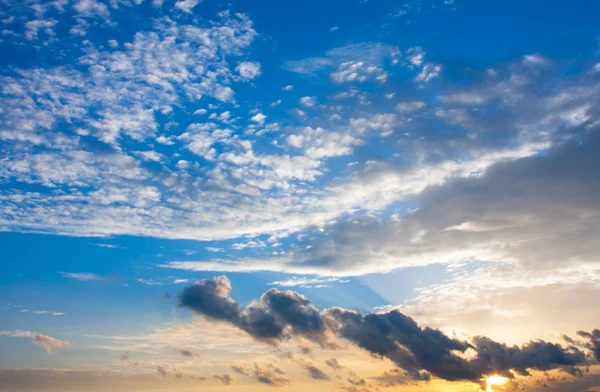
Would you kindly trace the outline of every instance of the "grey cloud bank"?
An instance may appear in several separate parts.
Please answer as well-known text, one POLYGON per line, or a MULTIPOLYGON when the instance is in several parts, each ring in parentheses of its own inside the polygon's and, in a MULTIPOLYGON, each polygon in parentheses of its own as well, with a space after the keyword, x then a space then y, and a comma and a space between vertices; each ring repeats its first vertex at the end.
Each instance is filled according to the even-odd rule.
MULTIPOLYGON (((513 378, 511 371, 528 376, 530 368, 543 371, 558 368, 570 369, 595 363, 594 353, 585 355, 597 345, 597 332, 579 334, 585 341, 579 344, 585 351, 571 344, 567 347, 539 340, 532 340, 521 346, 509 346, 483 336, 475 336, 466 341, 449 337, 439 330, 420 326, 411 318, 395 310, 385 313, 363 315, 352 311, 335 307, 320 312, 303 296, 292 291, 268 290, 260 299, 243 308, 229 296, 231 292, 230 281, 224 276, 211 279, 200 280, 182 291, 179 296, 180 305, 208 318, 232 324, 245 331, 254 338, 273 344, 296 337, 309 338, 325 347, 335 348, 334 336, 346 339, 376 356, 388 358, 415 380, 427 380, 432 376, 451 381, 461 380, 479 382, 488 375, 495 373, 513 378)), ((322 378, 322 372, 311 371, 313 377, 322 378)))

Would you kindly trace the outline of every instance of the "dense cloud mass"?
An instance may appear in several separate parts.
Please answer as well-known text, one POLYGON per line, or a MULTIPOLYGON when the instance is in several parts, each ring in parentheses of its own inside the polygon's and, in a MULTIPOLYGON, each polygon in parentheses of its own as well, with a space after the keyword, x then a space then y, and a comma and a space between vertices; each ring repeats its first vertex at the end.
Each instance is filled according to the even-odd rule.
MULTIPOLYGON (((449 264, 474 260, 511 263, 535 274, 548 274, 558 269, 567 268, 574 281, 592 280, 599 275, 589 273, 596 266, 600 245, 597 239, 600 234, 599 216, 600 182, 598 175, 600 171, 600 128, 592 127, 543 154, 495 164, 485 172, 465 178, 455 178, 442 185, 427 187, 422 193, 414 209, 396 219, 387 219, 372 215, 353 216, 325 226, 308 232, 305 239, 297 249, 292 249, 283 257, 279 255, 235 261, 220 260, 172 263, 168 267, 193 270, 234 271, 271 270, 327 276, 351 276, 390 271, 395 269, 439 263, 449 264), (587 268, 572 268, 578 265, 587 268)), ((561 274, 561 283, 570 278, 561 274)), ((385 176, 384 172, 369 174, 385 176)))
MULTIPOLYGON (((261 298, 243 309, 229 296, 232 290, 228 277, 223 276, 212 279, 201 280, 186 288, 179 294, 180 305, 208 318, 233 324, 257 339, 275 344, 279 341, 296 337, 309 337, 325 346, 331 337, 328 333, 347 340, 377 356, 388 358, 416 380, 427 380, 432 376, 451 381, 464 380, 478 382, 488 374, 500 374, 513 378, 513 372, 528 376, 530 369, 543 371, 558 368, 570 368, 591 363, 584 351, 572 344, 567 347, 539 340, 532 340, 521 346, 509 346, 483 336, 475 336, 466 341, 449 337, 439 330, 420 326, 411 318, 396 310, 384 313, 362 315, 356 312, 336 307, 320 312, 303 296, 292 291, 268 290, 261 298)), ((600 332, 596 330, 590 333, 580 331, 579 335, 589 341, 585 349, 594 352, 597 361, 600 332)), ((324 374, 316 368, 310 371, 313 378, 323 379, 324 374)))
POLYGON ((318 310, 304 296, 292 291, 280 291, 276 289, 272 289, 263 294, 259 300, 242 309, 229 295, 232 289, 229 281, 224 275, 210 280, 201 280, 186 288, 179 295, 180 305, 201 314, 216 320, 226 321, 235 325, 258 339, 273 343, 290 337, 291 334, 314 339, 321 340, 325 331, 325 324, 318 310))

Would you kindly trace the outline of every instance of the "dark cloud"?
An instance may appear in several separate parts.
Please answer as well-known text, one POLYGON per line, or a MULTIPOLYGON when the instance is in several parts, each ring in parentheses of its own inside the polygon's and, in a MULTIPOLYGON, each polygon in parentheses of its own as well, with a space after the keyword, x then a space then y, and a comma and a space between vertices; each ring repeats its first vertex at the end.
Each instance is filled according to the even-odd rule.
POLYGON ((440 331, 426 327, 421 329, 413 319, 397 311, 393 311, 382 314, 368 314, 364 316, 357 313, 340 308, 332 308, 325 311, 325 316, 331 320, 332 327, 337 334, 355 343, 359 346, 378 356, 386 357, 411 374, 414 379, 422 379, 426 380, 430 377, 423 370, 447 380, 476 379, 480 376, 473 371, 466 360, 453 353, 464 352, 471 346, 467 343, 449 338, 440 331))
POLYGON ((300 347, 299 347, 302 354, 307 355, 311 354, 312 350, 311 351, 310 347, 302 346, 300 347))
POLYGON ((305 367, 310 377, 317 380, 328 380, 330 379, 328 375, 323 372, 323 371, 312 364, 306 364, 305 367))
POLYGON ((269 386, 280 387, 287 385, 289 380, 279 376, 285 373, 280 369, 271 364, 265 369, 259 367, 258 364, 254 363, 253 367, 249 367, 240 365, 233 365, 232 369, 239 374, 246 376, 258 382, 269 386))
POLYGON ((367 387, 367 383, 364 379, 356 377, 357 376, 352 376, 347 379, 348 383, 350 384, 350 388, 354 388, 354 390, 358 390, 358 388, 365 388, 367 387))
POLYGON ((577 334, 588 341, 587 346, 594 356, 596 361, 600 361, 600 329, 594 329, 593 331, 589 332, 582 331, 578 331, 577 334))
POLYGON ((188 379, 186 380, 204 381, 208 377, 194 373, 186 372, 179 369, 169 364, 164 364, 162 365, 157 365, 156 369, 159 376, 163 378, 170 377, 172 382, 174 379, 179 380, 188 379))
POLYGON ((333 358, 332 359, 326 360, 325 359, 325 364, 334 369, 338 369, 342 368, 342 367, 337 360, 338 359, 333 358))
POLYGON ((271 289, 262 295, 260 299, 243 309, 233 300, 229 296, 231 292, 231 286, 229 281, 224 275, 210 280, 201 280, 186 288, 179 295, 180 306, 185 307, 212 319, 226 321, 237 326, 257 339, 273 343, 289 338, 292 334, 298 336, 303 336, 324 344, 325 325, 318 310, 302 295, 292 291, 280 291, 276 289, 271 289))
POLYGON ((564 368, 569 368, 576 365, 580 365, 586 362, 585 354, 573 346, 565 348, 559 345, 538 340, 530 341, 521 346, 508 346, 485 337, 478 336, 470 339, 478 356, 470 361, 474 369, 481 374, 497 373, 512 378, 511 370, 522 375, 530 375, 529 369, 548 370, 559 367, 564 368))
POLYGON ((379 385, 388 388, 392 387, 396 385, 400 385, 405 384, 412 381, 410 377, 406 372, 401 369, 393 369, 386 371, 380 376, 373 378, 379 385))
POLYGON ((236 379, 232 376, 227 374, 222 374, 224 375, 213 375, 213 379, 220 381, 224 384, 226 385, 230 385, 234 383, 235 383, 236 379))
POLYGON ((199 355, 189 350, 181 348, 176 348, 175 351, 186 357, 191 358, 197 357, 199 355))
POLYGON ((160 376, 165 377, 169 376, 168 375, 168 372, 163 366, 159 365, 157 365, 157 372, 160 376))
POLYGON ((237 303, 229 297, 232 288, 229 280, 224 275, 210 280, 201 280, 186 288, 179 294, 179 300, 180 306, 185 307, 216 320, 221 320, 230 322, 237 324, 239 321, 241 309, 237 303))
MULTIPOLYGON (((376 356, 388 358, 415 380, 429 380, 431 376, 451 381, 463 380, 478 382, 487 375, 497 373, 513 378, 511 371, 528 376, 531 369, 543 371, 560 368, 572 371, 573 367, 590 363, 583 350, 571 344, 567 347, 535 339, 520 346, 509 346, 486 337, 476 336, 464 341, 449 337, 437 329, 419 326, 413 319, 396 310, 385 313, 363 315, 337 306, 321 312, 303 296, 291 291, 282 292, 272 289, 263 294, 260 299, 243 309, 229 297, 231 286, 225 275, 211 280, 200 280, 180 293, 180 304, 201 315, 233 324, 258 339, 274 344, 281 340, 295 336, 310 337, 319 342, 326 342, 328 334, 332 333, 353 343, 376 356)), ((596 330, 591 333, 579 332, 580 336, 588 341, 587 348, 597 354, 600 331, 596 330)), ((323 371, 309 363, 302 363, 312 378, 322 380, 330 379, 323 371)), ((336 361, 331 360, 325 363, 334 369, 340 365, 336 361)), ((241 368, 235 371, 253 374, 241 368)), ((260 370, 257 366, 252 372, 260 370)))

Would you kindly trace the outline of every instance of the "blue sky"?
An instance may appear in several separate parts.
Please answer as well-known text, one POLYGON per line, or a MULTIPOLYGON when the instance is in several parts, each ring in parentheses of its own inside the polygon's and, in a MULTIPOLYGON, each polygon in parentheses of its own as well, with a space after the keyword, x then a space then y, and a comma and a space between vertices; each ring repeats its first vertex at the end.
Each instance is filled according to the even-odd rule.
MULTIPOLYGON (((0 390, 21 391, 31 387, 21 371, 70 370, 77 381, 90 370, 162 379, 165 390, 175 390, 192 379, 208 377, 210 390, 232 385, 217 374, 235 374, 239 388, 255 388, 263 373, 273 376, 272 356, 283 350, 297 351, 304 343, 291 324, 278 352, 255 336, 248 325, 185 301, 186 295, 216 285, 221 300, 240 308, 240 320, 256 306, 266 309, 269 289, 299 292, 325 319, 333 317, 326 309, 338 306, 362 315, 404 313, 419 323, 464 340, 484 335, 503 343, 520 345, 537 338, 582 350, 588 362, 574 361, 573 366, 592 366, 591 379, 549 383, 556 390, 597 382, 596 362, 588 351, 600 338, 582 333, 599 327, 597 295, 600 288, 598 159, 600 116, 600 6, 597 2, 434 0, 395 1, 379 0, 309 1, 298 2, 190 0, 4 0, 0 5, 0 236, 0 351, 12 353, 0 359, 0 390), (216 325, 226 329, 217 346, 193 338, 216 325), (199 370, 182 348, 206 354, 208 366, 199 370), (261 358, 258 365, 234 362, 250 352, 261 358), (560 338, 561 334, 577 335, 583 339, 576 344, 560 338)), ((430 386, 446 390, 450 376, 423 363, 416 370, 379 351, 388 373, 377 374, 366 359, 354 371, 366 380, 363 388, 401 388, 433 375, 430 386)), ((297 377, 297 370, 322 365, 331 353, 317 346, 310 356, 289 363, 287 387, 299 390, 320 377, 297 377)), ((535 385, 515 368, 493 369, 515 387, 535 388, 561 366, 533 364, 535 385)), ((349 345, 338 360, 348 363, 364 345, 345 335, 349 345)), ((135 379, 125 390, 147 388, 146 379, 135 379)), ((122 386, 94 379, 98 390, 122 386)))

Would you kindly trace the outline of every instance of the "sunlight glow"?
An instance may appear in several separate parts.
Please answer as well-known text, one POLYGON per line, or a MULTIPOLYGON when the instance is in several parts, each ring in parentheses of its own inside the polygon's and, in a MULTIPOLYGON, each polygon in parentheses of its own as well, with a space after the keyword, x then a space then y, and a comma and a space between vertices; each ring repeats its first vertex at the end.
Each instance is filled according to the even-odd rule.
POLYGON ((492 386, 500 386, 506 384, 509 380, 505 377, 497 375, 493 375, 488 377, 487 377, 486 381, 487 385, 486 392, 493 392, 492 386))

